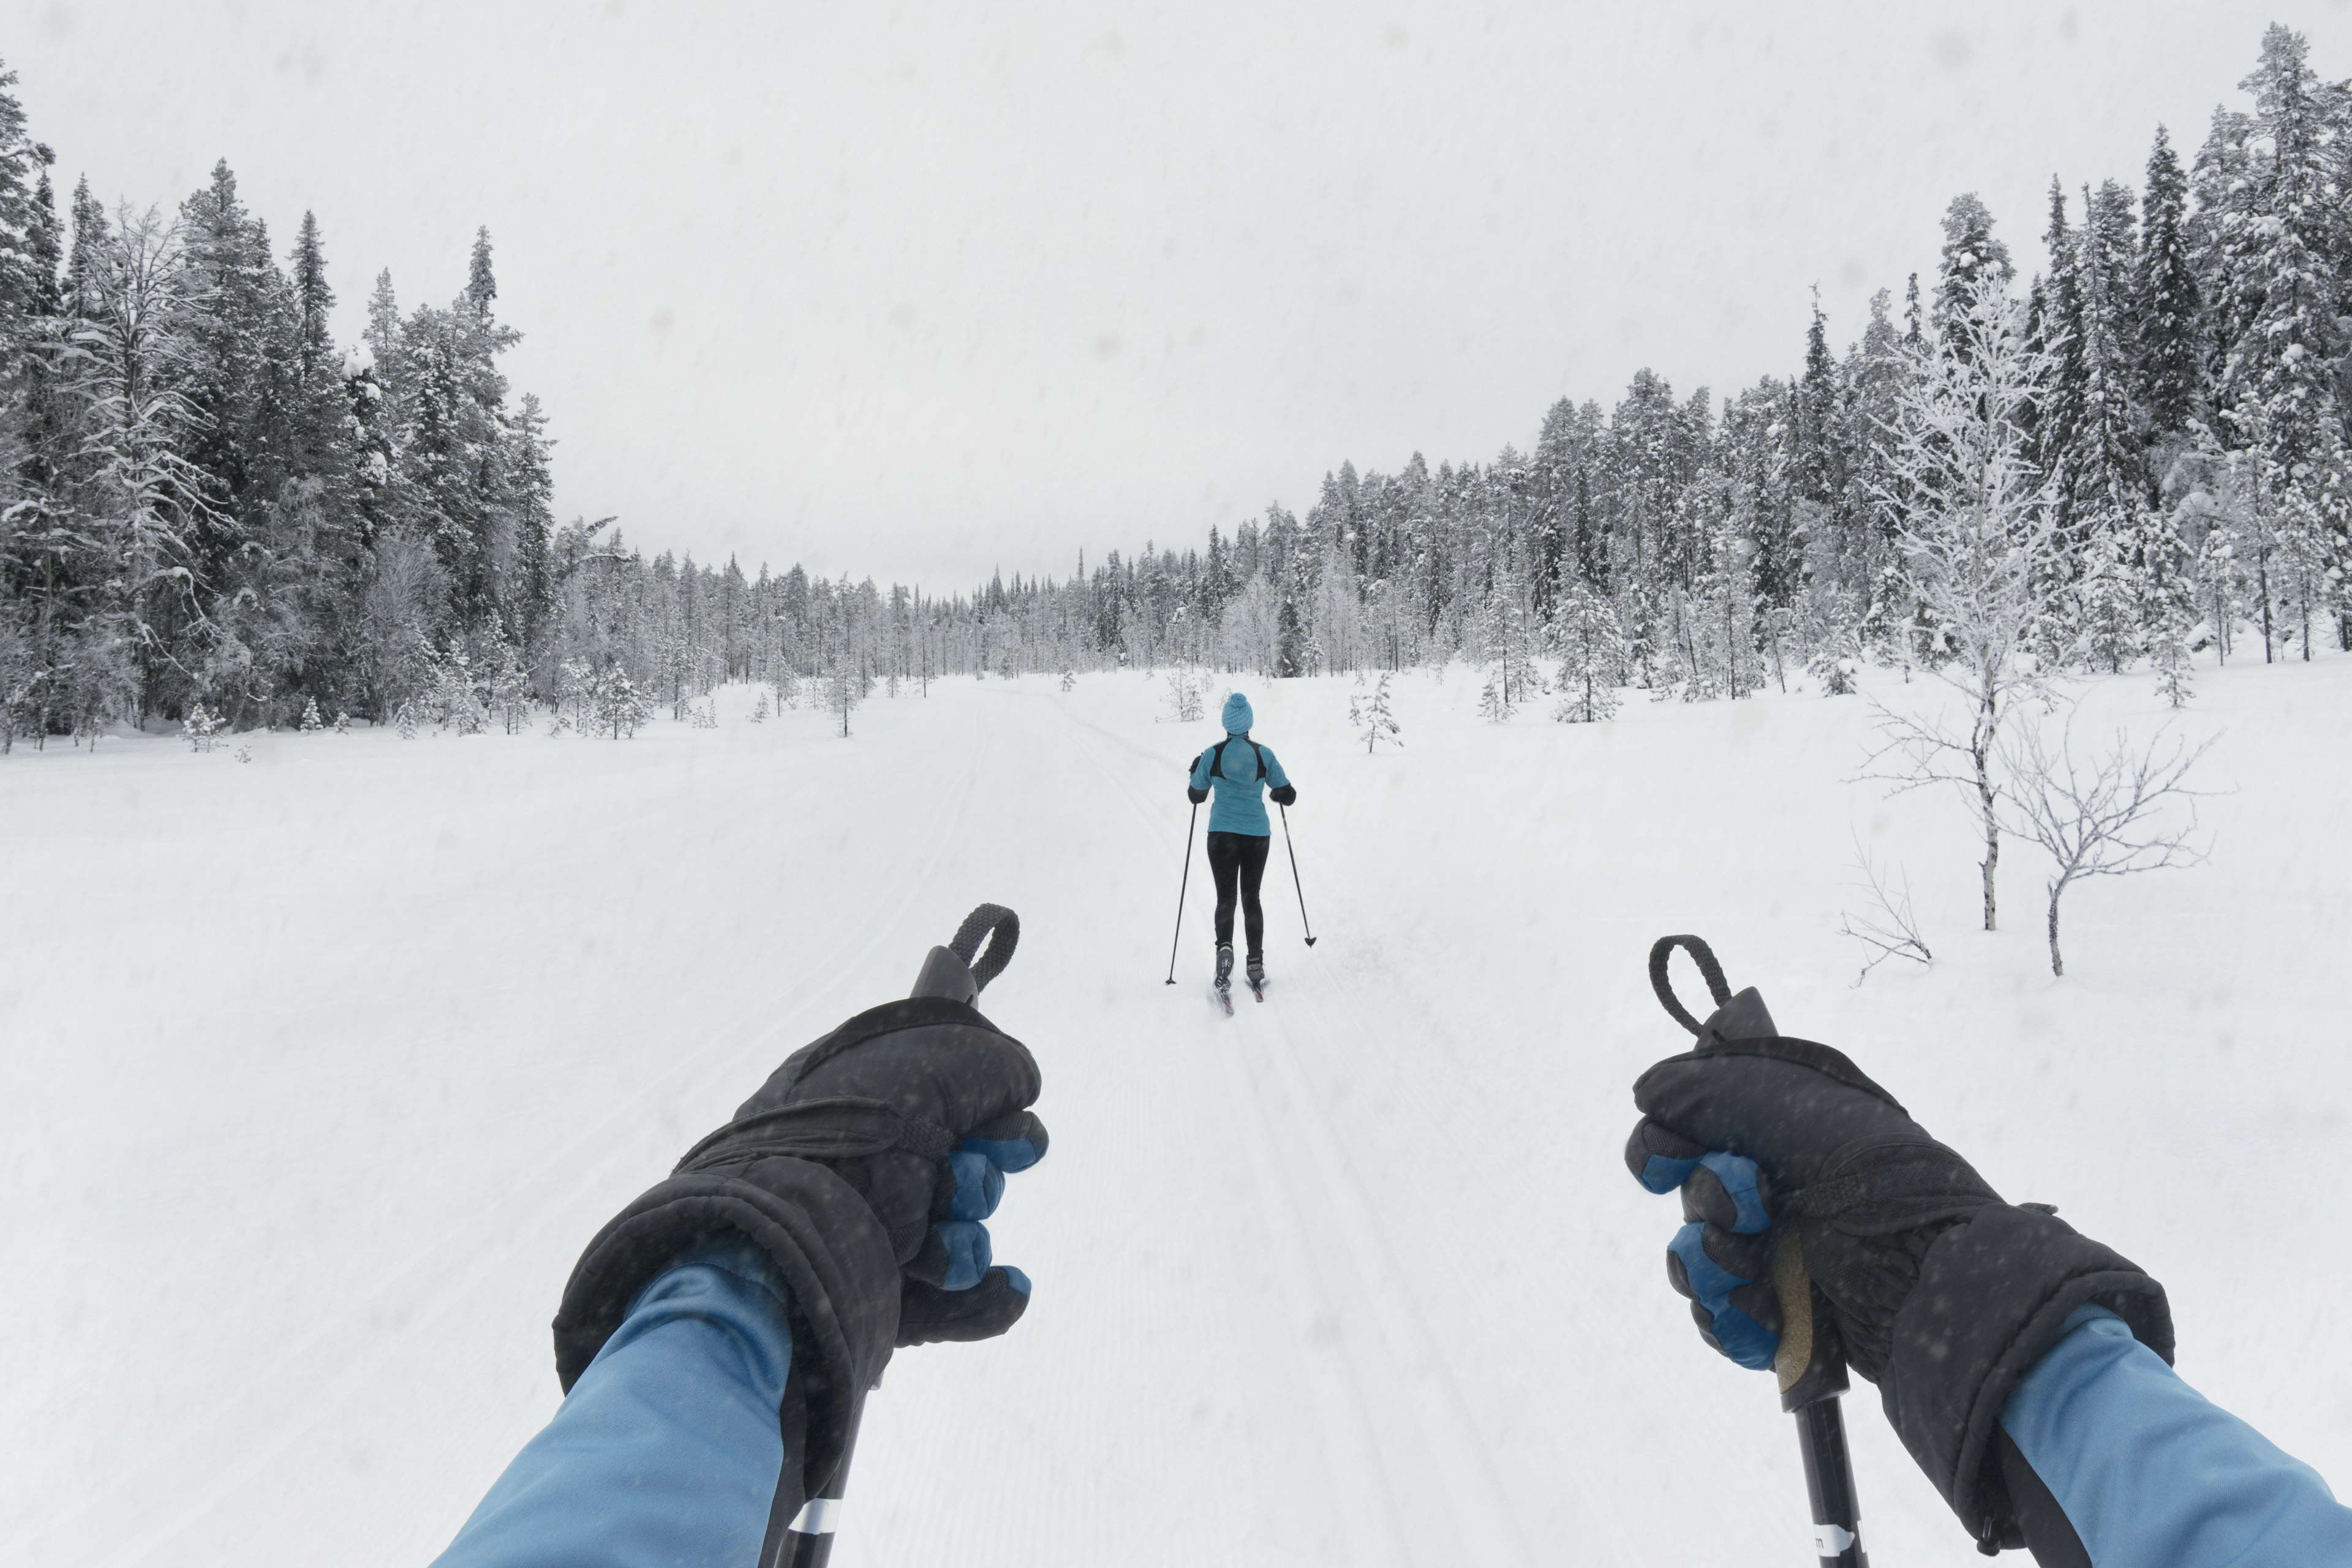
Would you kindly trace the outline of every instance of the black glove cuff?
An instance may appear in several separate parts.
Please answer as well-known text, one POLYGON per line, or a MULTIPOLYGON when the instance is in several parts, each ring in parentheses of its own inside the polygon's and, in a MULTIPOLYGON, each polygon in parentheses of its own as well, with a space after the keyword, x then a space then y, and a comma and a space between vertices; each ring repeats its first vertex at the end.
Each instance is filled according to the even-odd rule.
POLYGON ((2006 1492, 1990 1461, 2001 1412, 2015 1385, 2061 1335, 2065 1319, 2077 1308, 2094 1302, 2119 1314, 2138 1340, 2169 1363, 2175 1347, 2168 1305, 2162 1287, 2123 1256, 2038 1210, 1992 1204, 1938 1236, 1923 1258, 1919 1277, 1895 1319, 1892 1352, 1879 1385, 1886 1415, 1906 1446, 1977 1541, 1993 1542, 2016 1534, 2006 1492))
POLYGON ((660 1183, 624 1209, 588 1246, 567 1283, 553 1327, 559 1380, 566 1394, 615 1330, 636 1293, 700 1235, 730 1228, 747 1235, 774 1260, 789 1289, 793 1356, 806 1398, 805 1495, 817 1495, 838 1462, 856 1396, 872 1385, 887 1362, 898 1332, 900 1273, 887 1236, 864 1199, 842 1177, 807 1160, 772 1155, 734 1172, 678 1174, 660 1183))

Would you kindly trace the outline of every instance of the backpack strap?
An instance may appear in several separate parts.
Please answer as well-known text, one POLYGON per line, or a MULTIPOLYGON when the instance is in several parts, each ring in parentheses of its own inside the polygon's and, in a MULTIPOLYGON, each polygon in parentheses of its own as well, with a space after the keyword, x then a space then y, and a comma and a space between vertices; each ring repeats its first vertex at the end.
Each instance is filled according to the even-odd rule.
MULTIPOLYGON (((1222 771, 1223 753, 1234 737, 1228 735, 1225 740, 1218 742, 1202 754, 1213 758, 1209 776, 1213 779, 1223 779, 1228 777, 1222 771)), ((1255 741, 1244 735, 1244 742, 1249 745, 1256 760, 1258 779, 1262 781, 1268 777, 1263 752, 1255 741)))

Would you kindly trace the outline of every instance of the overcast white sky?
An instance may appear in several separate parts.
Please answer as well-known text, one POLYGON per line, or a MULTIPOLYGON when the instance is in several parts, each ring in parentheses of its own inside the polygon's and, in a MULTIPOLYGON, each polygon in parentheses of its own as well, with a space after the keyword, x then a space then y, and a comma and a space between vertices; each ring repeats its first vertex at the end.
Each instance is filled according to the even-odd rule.
POLYGON ((1065 574, 1078 552, 1197 541, 1276 500, 1303 509, 1327 468, 1486 457, 1532 437, 1556 396, 1614 400, 1637 367, 1720 393, 1798 363, 1810 286, 1819 282, 1841 347, 1858 329, 1870 292, 1933 268, 1939 215, 1951 195, 1979 190, 2021 259, 2037 264, 2047 181, 2137 180, 2158 121, 2189 156, 2275 18, 2307 33, 2322 74, 2352 77, 2352 17, 2341 3, 1866 4, 1306 5, 469 4, 26 5, 0 43, 38 135, 107 199, 176 203, 224 156, 284 249, 306 205, 321 222, 348 340, 376 270, 388 266, 405 305, 455 294, 476 225, 493 231, 503 316, 528 334, 509 370, 553 416, 560 515, 617 513, 639 543, 951 586, 1003 569, 1065 574))

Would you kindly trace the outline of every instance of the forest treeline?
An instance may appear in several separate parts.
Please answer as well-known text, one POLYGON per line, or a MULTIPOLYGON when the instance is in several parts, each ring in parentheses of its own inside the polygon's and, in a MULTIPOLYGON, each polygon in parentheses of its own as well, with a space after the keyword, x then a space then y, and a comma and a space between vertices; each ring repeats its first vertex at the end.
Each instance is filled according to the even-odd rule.
POLYGON ((2352 84, 2320 79, 2300 35, 2273 26, 2238 107, 2222 107, 2188 163, 2159 127, 2139 187, 2053 184, 2037 258, 2024 268, 1977 196, 1951 201, 1934 272, 1876 296, 1858 337, 1840 353, 1816 302, 1799 369, 1717 399, 1641 371, 1613 407, 1561 398, 1528 451, 1379 473, 1339 466, 1302 516, 1277 505, 1200 545, 1109 554, 1064 578, 1013 576, 952 595, 641 553, 609 522, 553 522, 548 415, 508 385, 489 234, 478 233, 463 292, 403 311, 388 273, 375 278, 360 342, 334 342, 325 242, 306 212, 283 258, 225 163, 174 210, 105 207, 81 181, 59 210, 51 157, 0 74, 0 742, 182 718, 198 707, 232 726, 293 724, 308 708, 387 721, 404 709, 577 702, 588 684, 620 681, 674 702, 729 679, 848 683, 1182 662, 1287 676, 1464 658, 1488 667, 1489 702, 1504 710, 1553 681, 1585 693, 1561 717, 1602 717, 1615 686, 1694 699, 1735 697, 1803 671, 1837 691, 1864 659, 1936 667, 1954 655, 1922 530, 1986 519, 2031 558, 2028 657, 2046 668, 2156 667, 2178 698, 2189 655, 2308 658, 2316 646, 2352 647, 2352 84), (1999 438, 1970 445, 1935 420, 1998 406, 1999 438), (1965 447, 2004 471, 1922 483, 1965 447))

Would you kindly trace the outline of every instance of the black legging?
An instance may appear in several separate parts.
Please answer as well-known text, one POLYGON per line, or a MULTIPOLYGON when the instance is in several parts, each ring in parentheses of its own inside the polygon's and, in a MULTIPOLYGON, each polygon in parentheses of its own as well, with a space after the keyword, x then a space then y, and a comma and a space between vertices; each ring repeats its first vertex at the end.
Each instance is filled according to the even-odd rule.
POLYGON ((1249 836, 1213 830, 1207 836, 1207 853, 1217 892, 1215 931, 1219 946, 1232 943, 1237 881, 1246 935, 1248 961, 1255 963, 1262 957, 1264 918, 1259 893, 1270 847, 1269 835, 1249 836))

